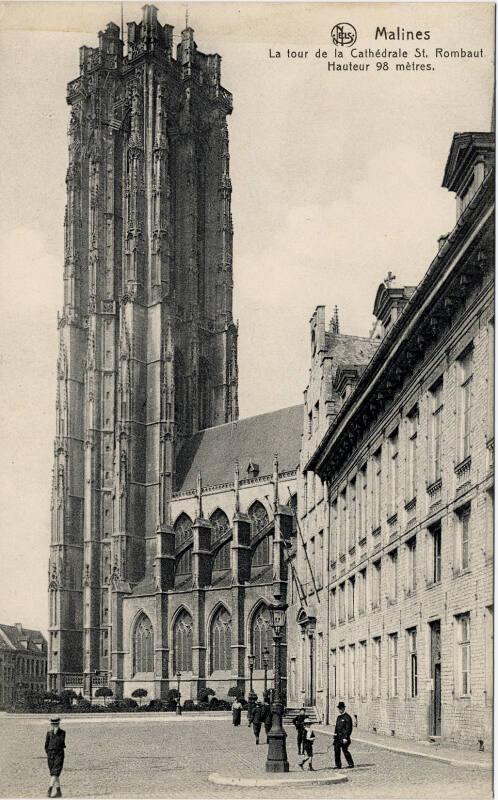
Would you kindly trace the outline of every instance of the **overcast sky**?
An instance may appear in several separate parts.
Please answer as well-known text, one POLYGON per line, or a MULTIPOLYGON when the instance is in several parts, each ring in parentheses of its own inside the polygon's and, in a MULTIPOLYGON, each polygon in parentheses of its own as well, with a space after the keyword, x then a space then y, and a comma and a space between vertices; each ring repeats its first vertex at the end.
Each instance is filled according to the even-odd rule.
MULTIPOLYGON (((349 4, 189 4, 189 14, 200 51, 222 54, 222 83, 234 94, 234 112, 230 120, 234 231, 234 315, 240 322, 239 356, 241 417, 301 402, 309 367, 308 321, 316 305, 338 306, 342 331, 367 335, 371 326, 373 301, 378 284, 391 269, 401 283, 418 284, 436 251, 438 236, 452 229, 455 218, 454 198, 440 185, 453 132, 490 129, 492 87, 493 6, 489 4, 349 4), (483 59, 433 60, 436 71, 399 74, 393 71, 337 73, 327 71, 327 60, 313 57, 318 47, 331 52, 330 31, 336 22, 352 22, 358 31, 357 47, 380 46, 373 39, 376 26, 431 31, 426 47, 484 49, 483 59), (310 51, 307 60, 289 61, 286 48, 310 51), (268 59, 269 49, 282 52, 282 59, 268 59)), ((96 46, 98 31, 110 21, 121 23, 119 3, 26 3, 0 5, 0 150, 2 157, 0 212, 0 267, 2 274, 0 305, 0 442, 0 621, 46 629, 50 491, 55 414, 56 314, 61 305, 68 110, 65 101, 65 84, 78 75, 80 45, 96 46)), ((175 25, 175 35, 184 27, 185 4, 158 3, 160 21, 175 25)), ((141 3, 124 3, 125 22, 141 19, 141 3)), ((407 46, 394 40, 389 47, 407 46)))

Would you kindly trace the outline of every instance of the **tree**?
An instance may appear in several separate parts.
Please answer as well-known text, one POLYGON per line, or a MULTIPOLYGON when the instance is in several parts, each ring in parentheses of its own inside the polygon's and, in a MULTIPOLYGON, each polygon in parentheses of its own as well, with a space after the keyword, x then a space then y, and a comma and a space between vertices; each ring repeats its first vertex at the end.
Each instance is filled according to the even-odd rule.
POLYGON ((109 687, 105 686, 98 687, 95 693, 95 697, 103 697, 104 699, 104 707, 106 704, 106 698, 109 697, 113 696, 113 692, 109 687))
POLYGON ((139 700, 139 705, 141 708, 141 704, 142 698, 147 697, 148 693, 146 689, 142 688, 136 688, 132 693, 132 697, 134 698, 138 698, 139 700))

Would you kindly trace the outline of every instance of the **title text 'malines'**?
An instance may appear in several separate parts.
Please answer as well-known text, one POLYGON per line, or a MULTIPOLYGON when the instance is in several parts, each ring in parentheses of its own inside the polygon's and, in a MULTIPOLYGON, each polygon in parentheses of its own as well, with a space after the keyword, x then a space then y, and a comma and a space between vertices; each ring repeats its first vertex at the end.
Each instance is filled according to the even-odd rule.
POLYGON ((385 27, 376 26, 375 39, 398 40, 403 40, 407 41, 412 40, 429 40, 431 37, 431 31, 428 30, 424 31, 418 30, 414 31, 410 30, 406 30, 402 27, 397 26, 394 30, 390 30, 385 27))

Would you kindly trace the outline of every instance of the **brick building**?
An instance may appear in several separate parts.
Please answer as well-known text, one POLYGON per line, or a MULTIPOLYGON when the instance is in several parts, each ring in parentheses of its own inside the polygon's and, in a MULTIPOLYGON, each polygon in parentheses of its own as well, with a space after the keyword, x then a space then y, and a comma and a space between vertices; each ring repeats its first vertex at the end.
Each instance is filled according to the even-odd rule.
POLYGON ((13 625, 0 624, 0 709, 22 700, 30 692, 41 692, 46 689, 47 681, 47 641, 39 631, 24 628, 20 622, 13 625))
POLYGON ((418 287, 396 288, 392 274, 380 286, 374 304, 375 323, 370 342, 343 348, 337 338, 337 319, 326 331, 323 308, 318 308, 311 322, 311 373, 305 400, 305 420, 298 499, 300 525, 294 570, 298 578, 289 615, 298 625, 289 631, 289 703, 314 705, 322 719, 333 720, 338 699, 344 699, 359 728, 409 738, 439 737, 464 744, 491 747, 493 683, 493 541, 494 188, 494 134, 468 133, 454 135, 442 185, 457 195, 457 219, 453 231, 439 240, 439 250, 418 287))

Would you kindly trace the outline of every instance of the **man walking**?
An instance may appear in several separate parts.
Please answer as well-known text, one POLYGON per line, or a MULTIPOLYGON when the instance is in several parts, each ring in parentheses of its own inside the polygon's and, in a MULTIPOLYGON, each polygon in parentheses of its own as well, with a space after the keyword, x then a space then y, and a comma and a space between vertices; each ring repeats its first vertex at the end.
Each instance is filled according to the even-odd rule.
POLYGON ((45 751, 47 755, 47 760, 51 778, 47 794, 47 797, 62 797, 59 778, 63 767, 64 760, 65 738, 65 732, 59 727, 60 719, 59 717, 50 718, 51 730, 47 732, 45 742, 45 751), (52 794, 52 789, 56 789, 56 793, 52 794))
POLYGON ((254 709, 252 716, 252 726, 256 741, 256 745, 259 745, 259 737, 262 725, 264 721, 265 715, 262 704, 259 700, 254 709))
POLYGON ((341 701, 338 705, 339 714, 336 721, 334 736, 334 743, 335 769, 342 769, 341 756, 341 750, 344 755, 349 768, 353 768, 354 764, 353 759, 349 751, 351 740, 351 735, 353 726, 352 719, 349 714, 345 711, 345 703, 341 701))

